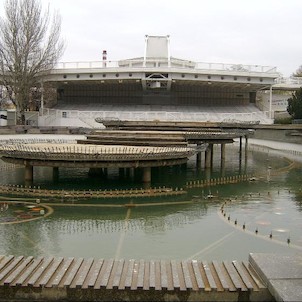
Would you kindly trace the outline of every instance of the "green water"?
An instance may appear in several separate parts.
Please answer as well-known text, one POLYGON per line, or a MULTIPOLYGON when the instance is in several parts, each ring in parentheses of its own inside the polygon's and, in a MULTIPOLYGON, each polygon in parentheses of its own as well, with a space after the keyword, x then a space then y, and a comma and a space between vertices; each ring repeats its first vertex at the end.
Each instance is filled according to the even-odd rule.
MULTIPOLYGON (((104 203, 123 204, 130 202, 142 204, 156 202, 193 201, 189 204, 174 204, 127 208, 81 207, 53 206, 54 211, 50 216, 30 222, 14 224, 0 224, 0 254, 44 256, 52 256, 139 259, 165 259, 246 260, 250 252, 301 253, 302 247, 302 194, 300 188, 302 179, 300 163, 293 169, 287 169, 290 163, 286 159, 271 152, 249 152, 247 160, 243 159, 239 162, 238 146, 228 146, 225 169, 220 169, 219 150, 214 149, 215 153, 213 170, 209 172, 202 167, 196 168, 195 158, 190 159, 186 167, 170 167, 152 170, 152 187, 160 186, 185 188, 186 182, 205 179, 209 177, 232 176, 248 173, 257 175, 257 181, 219 185, 208 188, 200 188, 188 189, 187 194, 173 197, 113 199, 88 200, 94 204, 104 203), (226 216, 221 214, 221 206, 226 202, 224 209, 226 216), (212 199, 206 198, 209 193, 216 196, 212 199)), ((52 170, 47 168, 34 168, 34 185, 44 188, 71 189, 79 189, 138 188, 142 186, 138 178, 131 178, 125 174, 122 178, 116 170, 108 171, 108 177, 89 177, 86 169, 62 169, 58 180, 54 181, 52 177, 52 170)), ((0 161, 0 184, 23 184, 23 168, 13 167, 0 161)), ((4 218, 7 212, 2 211, 0 217, 4 218)))

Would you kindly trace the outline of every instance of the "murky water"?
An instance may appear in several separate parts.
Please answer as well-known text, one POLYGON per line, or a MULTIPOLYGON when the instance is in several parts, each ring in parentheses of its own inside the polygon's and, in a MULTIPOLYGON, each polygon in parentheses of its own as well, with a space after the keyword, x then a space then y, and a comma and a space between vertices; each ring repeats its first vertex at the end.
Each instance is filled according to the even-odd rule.
MULTIPOLYGON (((226 166, 221 170, 219 149, 214 149, 215 153, 213 170, 209 172, 202 168, 196 168, 195 158, 190 159, 186 167, 169 167, 152 170, 152 187, 162 186, 187 189, 186 195, 171 197, 88 200, 95 206, 52 206, 53 214, 33 221, 14 224, 7 224, 9 213, 24 210, 19 206, 8 203, 8 209, 0 210, 0 254, 27 255, 39 256, 44 255, 107 258, 146 259, 163 259, 246 260, 251 252, 297 253, 302 251, 302 219, 301 164, 292 165, 292 159, 287 159, 283 155, 261 148, 257 151, 249 151, 247 160, 243 159, 239 162, 238 146, 227 146, 226 166), (245 181, 240 183, 219 185, 203 188, 186 188, 186 182, 222 176, 233 176, 241 174, 255 174, 255 181, 245 181), (136 207, 98 207, 100 203, 115 204, 124 204, 130 202, 141 205, 136 207), (177 201, 193 201, 187 204, 175 203, 177 201), (149 205, 161 202, 169 203, 164 205, 149 205), (206 198, 211 194, 214 198, 206 198)), ((59 180, 53 181, 52 170, 47 168, 34 168, 34 185, 44 188, 71 189, 140 188, 141 184, 137 179, 119 175, 118 170, 109 171, 108 177, 89 177, 86 169, 61 169, 59 180)), ((23 167, 14 167, 0 161, 0 184, 23 184, 23 167)))

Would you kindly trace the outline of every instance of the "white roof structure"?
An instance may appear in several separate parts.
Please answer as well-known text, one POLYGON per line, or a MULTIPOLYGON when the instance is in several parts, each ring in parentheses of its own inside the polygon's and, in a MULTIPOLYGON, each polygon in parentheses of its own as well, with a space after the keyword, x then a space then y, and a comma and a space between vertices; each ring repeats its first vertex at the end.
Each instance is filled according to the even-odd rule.
POLYGON ((169 36, 150 36, 146 35, 145 38, 145 57, 144 55, 145 60, 149 58, 157 58, 170 59, 170 55, 169 36))

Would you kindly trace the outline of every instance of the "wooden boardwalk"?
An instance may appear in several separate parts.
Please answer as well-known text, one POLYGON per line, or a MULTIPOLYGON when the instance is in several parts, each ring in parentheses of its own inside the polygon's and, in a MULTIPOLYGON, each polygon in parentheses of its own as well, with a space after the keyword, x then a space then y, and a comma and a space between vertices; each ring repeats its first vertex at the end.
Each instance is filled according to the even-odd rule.
POLYGON ((98 259, 40 257, 8 256, 0 256, 0 301, 14 301, 20 299, 27 301, 123 301, 210 301, 239 301, 243 299, 247 301, 263 301, 271 299, 270 294, 248 262, 221 262, 213 261, 209 262, 193 260, 181 261, 169 260, 161 261, 98 259))

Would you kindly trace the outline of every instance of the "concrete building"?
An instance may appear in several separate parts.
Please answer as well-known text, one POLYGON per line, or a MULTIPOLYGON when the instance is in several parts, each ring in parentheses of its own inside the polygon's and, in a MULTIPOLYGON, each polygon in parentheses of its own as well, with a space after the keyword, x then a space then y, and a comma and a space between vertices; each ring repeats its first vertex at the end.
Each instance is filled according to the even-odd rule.
POLYGON ((249 122, 272 123, 272 112, 271 103, 266 111, 261 111, 256 105, 256 96, 258 91, 268 90, 272 101, 272 87, 279 75, 275 67, 251 65, 194 62, 189 60, 176 58, 171 55, 169 36, 145 36, 145 54, 140 57, 116 61, 110 61, 107 57, 107 51, 103 51, 103 57, 101 61, 97 62, 60 63, 44 80, 44 84, 52 84, 57 92, 57 98, 49 100, 53 107, 47 105, 46 99, 42 100, 39 125, 99 127, 94 121, 97 116, 105 119, 138 120, 212 121, 216 122, 239 121, 249 122))

